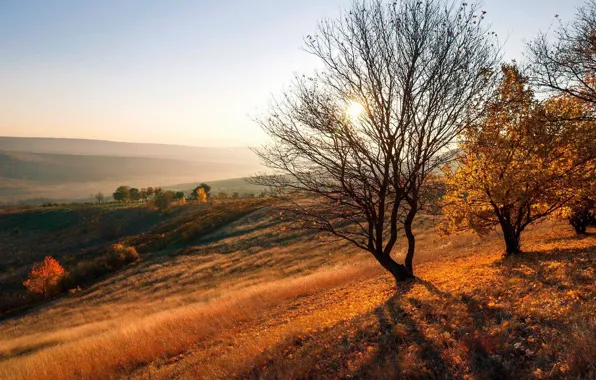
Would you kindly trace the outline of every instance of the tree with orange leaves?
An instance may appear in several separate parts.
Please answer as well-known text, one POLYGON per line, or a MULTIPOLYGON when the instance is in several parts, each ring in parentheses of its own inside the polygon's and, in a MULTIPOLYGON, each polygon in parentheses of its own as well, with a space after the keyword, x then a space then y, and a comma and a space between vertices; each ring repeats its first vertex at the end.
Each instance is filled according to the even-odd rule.
POLYGON ((34 264, 27 280, 23 284, 27 289, 31 293, 43 294, 45 298, 57 290, 57 288, 60 282, 65 276, 66 272, 62 266, 52 256, 46 256, 43 261, 34 264))
POLYGON ((484 118, 468 127, 463 134, 457 164, 445 168, 446 195, 443 199, 445 217, 443 228, 446 232, 462 229, 470 229, 482 235, 499 225, 506 244, 506 255, 513 255, 520 251, 521 234, 527 226, 562 209, 575 199, 579 191, 593 180, 596 150, 592 143, 596 137, 596 124, 584 116, 589 110, 580 99, 567 95, 553 97, 543 102, 537 101, 519 69, 513 65, 504 65, 501 84, 484 118))
POLYGON ((204 188, 200 187, 198 188, 197 188, 195 192, 196 198, 197 199, 199 203, 206 203, 207 201, 207 193, 206 193, 204 188))

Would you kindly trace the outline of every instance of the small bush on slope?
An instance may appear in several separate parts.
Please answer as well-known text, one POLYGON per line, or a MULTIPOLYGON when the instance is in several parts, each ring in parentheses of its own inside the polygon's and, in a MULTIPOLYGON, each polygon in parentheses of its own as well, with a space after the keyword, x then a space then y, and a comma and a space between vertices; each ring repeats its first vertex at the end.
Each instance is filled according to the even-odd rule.
POLYGON ((134 247, 128 246, 118 243, 111 246, 108 251, 109 259, 110 263, 114 268, 118 268, 124 265, 134 262, 140 258, 138 253, 134 247))
POLYGON ((42 262, 34 264, 28 278, 23 284, 30 293, 42 294, 47 297, 59 291, 60 284, 66 274, 65 270, 55 259, 50 256, 46 256, 42 262))

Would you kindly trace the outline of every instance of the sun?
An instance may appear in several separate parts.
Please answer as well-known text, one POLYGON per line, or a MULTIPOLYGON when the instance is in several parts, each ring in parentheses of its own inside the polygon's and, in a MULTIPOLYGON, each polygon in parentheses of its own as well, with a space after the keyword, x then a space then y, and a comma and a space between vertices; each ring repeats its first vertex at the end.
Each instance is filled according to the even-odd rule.
POLYGON ((355 120, 359 118, 361 114, 365 111, 365 108, 359 103, 355 101, 351 101, 348 103, 347 110, 347 115, 353 120, 355 120))

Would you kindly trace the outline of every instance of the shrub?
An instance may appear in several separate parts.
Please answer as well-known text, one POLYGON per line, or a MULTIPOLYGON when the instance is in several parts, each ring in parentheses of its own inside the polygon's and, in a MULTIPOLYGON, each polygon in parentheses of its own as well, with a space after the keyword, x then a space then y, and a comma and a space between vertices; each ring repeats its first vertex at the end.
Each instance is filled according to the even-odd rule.
MULTIPOLYGON (((128 264, 141 258, 134 247, 128 246, 118 243, 109 247, 106 254, 95 258, 79 262, 76 266, 72 267, 67 276, 62 283, 65 290, 68 289, 69 293, 72 294, 72 289, 76 289, 81 285, 92 281, 106 274, 117 270, 128 264)), ((78 290, 73 291, 77 292, 78 290)))
POLYGON ((122 244, 118 243, 113 245, 109 248, 110 263, 114 267, 120 267, 123 265, 134 262, 140 258, 138 253, 134 247, 126 246, 122 244))
POLYGON ((197 199, 199 203, 203 203, 207 202, 207 198, 208 198, 207 194, 203 188, 198 188, 198 189, 196 192, 196 199, 197 199))
POLYGON ((64 269, 55 259, 50 256, 46 256, 42 262, 36 263, 34 264, 27 280, 23 284, 30 293, 42 294, 46 297, 56 292, 61 282, 65 278, 66 272, 64 269))
POLYGON ((165 191, 167 192, 160 191, 155 193, 154 202, 155 207, 156 207, 162 212, 166 211, 171 203, 173 202, 175 193, 171 191, 165 191))

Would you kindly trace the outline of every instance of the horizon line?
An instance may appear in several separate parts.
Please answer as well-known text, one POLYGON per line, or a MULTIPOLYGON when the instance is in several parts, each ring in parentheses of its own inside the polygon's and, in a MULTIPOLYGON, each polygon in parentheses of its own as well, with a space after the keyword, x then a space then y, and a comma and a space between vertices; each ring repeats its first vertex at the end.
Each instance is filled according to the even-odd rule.
POLYGON ((6 138, 9 139, 41 139, 64 140, 80 140, 111 143, 126 144, 149 145, 154 145, 175 147, 196 148, 221 148, 225 149, 238 148, 245 148, 249 149, 252 147, 247 145, 245 146, 236 145, 208 146, 191 145, 177 144, 159 143, 151 142, 143 142, 121 141, 102 139, 85 138, 73 137, 54 137, 32 136, 8 136, 0 135, 0 139, 6 138))

